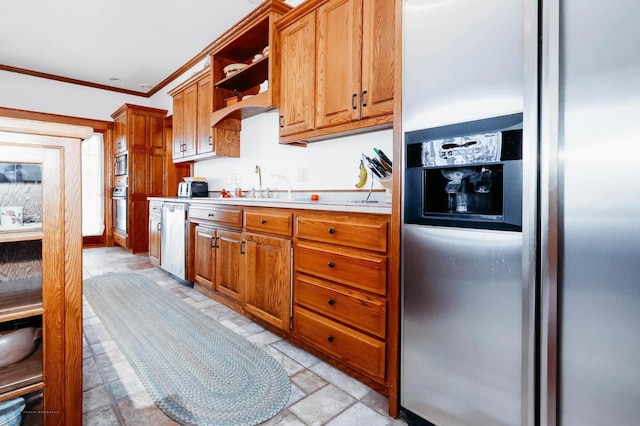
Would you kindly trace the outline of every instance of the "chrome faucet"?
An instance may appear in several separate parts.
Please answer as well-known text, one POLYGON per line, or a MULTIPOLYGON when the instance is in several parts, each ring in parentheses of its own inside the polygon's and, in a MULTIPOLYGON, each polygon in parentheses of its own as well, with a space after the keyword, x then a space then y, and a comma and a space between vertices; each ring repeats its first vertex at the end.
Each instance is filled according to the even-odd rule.
POLYGON ((258 174, 259 178, 259 194, 261 198, 262 196, 262 182, 261 169, 259 165, 256 165, 255 172, 256 173, 258 174))
POLYGON ((279 178, 284 180, 286 183, 288 187, 287 199, 290 200, 292 200, 291 189, 291 185, 289 181, 285 176, 278 174, 272 174, 271 177, 279 178))

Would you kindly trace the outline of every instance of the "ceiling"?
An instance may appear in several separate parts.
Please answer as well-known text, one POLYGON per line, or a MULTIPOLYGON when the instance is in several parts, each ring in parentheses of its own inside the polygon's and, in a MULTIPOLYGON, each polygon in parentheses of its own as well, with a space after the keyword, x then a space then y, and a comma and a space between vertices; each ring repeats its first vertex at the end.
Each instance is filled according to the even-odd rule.
MULTIPOLYGON (((18 0, 3 3, 0 18, 0 70, 9 71, 126 93, 148 96, 156 92, 169 77, 200 56, 204 48, 260 4, 261 0, 60 0, 18 0)), ((304 0, 284 0, 288 5, 295 6, 304 0)))

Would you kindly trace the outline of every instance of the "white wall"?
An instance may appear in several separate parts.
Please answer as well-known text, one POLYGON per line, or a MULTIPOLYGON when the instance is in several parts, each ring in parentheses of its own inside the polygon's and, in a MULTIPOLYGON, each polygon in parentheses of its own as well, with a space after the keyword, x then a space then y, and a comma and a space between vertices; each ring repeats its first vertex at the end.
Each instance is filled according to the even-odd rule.
POLYGON ((150 107, 148 98, 128 95, 110 91, 97 89, 4 71, 0 71, 0 106, 8 108, 102 120, 111 121, 111 114, 124 104, 128 103, 150 107))
MULTIPOLYGON (((240 187, 246 190, 258 187, 258 175, 254 172, 258 164, 262 170, 263 188, 286 190, 287 186, 283 180, 270 177, 274 174, 284 175, 290 182, 294 190, 308 191, 317 189, 334 190, 355 190, 355 184, 358 180, 358 168, 362 152, 370 157, 375 155, 373 147, 379 148, 391 158, 392 150, 392 129, 311 143, 304 147, 282 145, 278 143, 279 124, 279 114, 277 109, 242 121, 240 158, 218 158, 202 161, 195 164, 195 175, 208 178, 210 189, 232 189, 238 185, 228 183, 229 175, 240 174, 240 187), (308 169, 307 182, 298 182, 298 169, 308 169)), ((382 188, 380 183, 376 181, 373 188, 382 188)), ((370 180, 363 189, 370 189, 370 180)))

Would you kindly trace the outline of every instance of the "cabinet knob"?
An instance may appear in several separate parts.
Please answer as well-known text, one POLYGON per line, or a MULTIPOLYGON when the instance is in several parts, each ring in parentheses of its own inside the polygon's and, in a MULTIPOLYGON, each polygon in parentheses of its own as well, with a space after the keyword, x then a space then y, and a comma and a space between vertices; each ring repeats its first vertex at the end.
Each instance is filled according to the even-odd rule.
POLYGON ((335 233, 335 229, 333 228, 329 228, 328 231, 330 234, 334 234, 335 233))
POLYGON ((214 213, 210 213, 209 212, 208 217, 213 217, 216 215, 214 213))
POLYGON ((266 220, 265 219, 261 219, 260 223, 263 224, 267 223, 266 222, 266 220))
POLYGON ((214 137, 210 136, 209 137, 209 145, 212 145, 212 138, 214 137))
POLYGON ((354 93, 352 96, 352 109, 356 110, 357 108, 357 106, 355 102, 356 102, 357 97, 357 93, 354 93))
POLYGON ((334 338, 333 336, 329 335, 327 338, 327 339, 329 342, 333 342, 334 338))
POLYGON ((361 96, 361 103, 362 107, 366 107, 367 105, 365 99, 367 93, 366 89, 365 91, 362 91, 361 96))
POLYGON ((283 122, 283 115, 280 115, 279 118, 279 127, 282 128, 284 127, 283 122))
POLYGON ((333 299, 329 299, 328 302, 329 305, 334 305, 335 301, 333 299))
POLYGON ((335 266, 334 262, 330 261, 329 260, 328 265, 329 268, 333 268, 335 266))

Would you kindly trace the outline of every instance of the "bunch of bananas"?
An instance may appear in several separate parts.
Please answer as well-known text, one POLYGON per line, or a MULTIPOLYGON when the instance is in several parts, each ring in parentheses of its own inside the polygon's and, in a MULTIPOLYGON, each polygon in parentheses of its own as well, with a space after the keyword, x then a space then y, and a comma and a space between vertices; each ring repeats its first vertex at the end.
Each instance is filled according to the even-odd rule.
POLYGON ((360 160, 359 171, 360 169, 358 177, 359 181, 354 185, 358 188, 362 188, 364 186, 367 181, 368 173, 366 168, 363 162, 363 160, 360 160))

